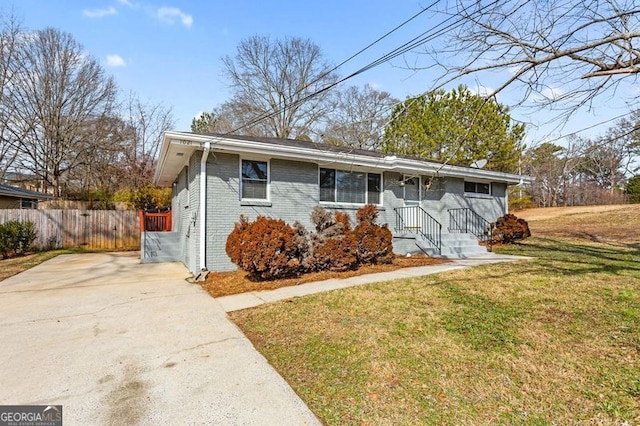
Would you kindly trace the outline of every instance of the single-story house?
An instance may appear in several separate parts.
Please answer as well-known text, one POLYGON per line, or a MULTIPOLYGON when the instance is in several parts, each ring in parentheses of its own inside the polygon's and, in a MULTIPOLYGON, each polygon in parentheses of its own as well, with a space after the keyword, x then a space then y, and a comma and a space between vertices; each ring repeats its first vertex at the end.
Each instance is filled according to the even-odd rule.
POLYGON ((173 232, 167 233, 144 232, 142 240, 142 262, 181 260, 192 273, 237 269, 225 253, 225 241, 242 214, 253 220, 259 215, 283 219, 288 223, 299 221, 311 231, 310 214, 315 206, 348 212, 353 217, 357 209, 368 203, 377 205, 380 212, 378 222, 388 224, 393 234, 394 252, 401 254, 419 252, 454 257, 465 257, 487 251, 477 243, 487 225, 508 212, 508 186, 521 183, 523 176, 469 167, 456 166, 369 151, 296 140, 216 134, 199 134, 169 131, 164 134, 154 181, 158 185, 173 188, 172 212, 173 232))
POLYGON ((47 200, 52 198, 52 196, 47 194, 2 184, 0 184, 0 209, 36 209, 39 200, 47 200))

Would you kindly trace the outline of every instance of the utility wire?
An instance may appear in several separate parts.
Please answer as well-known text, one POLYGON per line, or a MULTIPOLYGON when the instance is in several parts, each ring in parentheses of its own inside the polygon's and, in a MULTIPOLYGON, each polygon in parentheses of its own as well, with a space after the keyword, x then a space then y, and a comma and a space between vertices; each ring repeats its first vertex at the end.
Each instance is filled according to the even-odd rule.
MULTIPOLYGON (((425 8, 421 10, 369 44, 321 75, 296 91, 295 96, 307 89, 355 58, 381 41, 432 8, 440 2, 440 0, 435 0, 425 8)), ((286 105, 278 110, 269 112, 265 112, 239 127, 224 134, 226 135, 231 134, 278 114, 288 108, 299 105, 302 101, 306 101, 312 97, 324 92, 326 88, 323 88, 318 91, 313 93, 302 100, 299 100, 289 105, 286 105)), ((334 87, 335 85, 330 86, 334 87)))
POLYGON ((623 118, 634 113, 634 110, 603 121, 596 123, 592 125, 572 132, 564 135, 559 136, 553 139, 543 141, 546 143, 552 143, 565 138, 576 135, 583 132, 607 123, 618 119, 623 118))
MULTIPOLYGON (((429 41, 434 40, 453 28, 460 25, 466 18, 462 17, 447 25, 444 24, 452 20, 457 15, 452 15, 409 41, 396 48, 365 66, 343 78, 320 89, 298 100, 275 111, 268 112, 261 115, 239 127, 226 133, 231 134, 269 118, 279 114, 288 108, 295 107, 306 101, 327 91, 344 82, 381 64, 397 57, 429 41)), ((501 0, 494 0, 494 1, 471 13, 472 16, 481 13, 485 9, 497 4, 501 0)), ((427 10, 439 2, 435 1, 428 6, 427 10)), ((360 51, 362 52, 377 42, 374 42, 360 51)), ((393 30, 377 40, 380 40, 395 30, 393 30)), ((469 5, 462 11, 466 11, 473 5, 469 5)), ((360 52, 352 56, 353 57, 357 56, 360 52)), ((395 28, 401 28, 403 24, 395 28)), ((405 22, 411 21, 411 18, 405 22)))

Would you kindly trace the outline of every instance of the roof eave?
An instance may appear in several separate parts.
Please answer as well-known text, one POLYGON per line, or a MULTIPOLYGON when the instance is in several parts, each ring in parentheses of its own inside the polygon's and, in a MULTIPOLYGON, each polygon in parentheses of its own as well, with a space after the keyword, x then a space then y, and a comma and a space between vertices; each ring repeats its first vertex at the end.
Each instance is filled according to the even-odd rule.
POLYGON ((438 175, 445 177, 471 178, 515 184, 530 182, 528 177, 519 175, 465 167, 442 164, 391 156, 370 156, 353 153, 344 152, 324 151, 316 149, 254 142, 216 136, 177 132, 165 132, 158 165, 154 177, 155 184, 159 182, 170 151, 170 146, 188 146, 198 149, 203 149, 204 143, 209 142, 213 151, 227 151, 247 154, 262 155, 297 160, 303 160, 377 168, 385 170, 393 170, 438 175))

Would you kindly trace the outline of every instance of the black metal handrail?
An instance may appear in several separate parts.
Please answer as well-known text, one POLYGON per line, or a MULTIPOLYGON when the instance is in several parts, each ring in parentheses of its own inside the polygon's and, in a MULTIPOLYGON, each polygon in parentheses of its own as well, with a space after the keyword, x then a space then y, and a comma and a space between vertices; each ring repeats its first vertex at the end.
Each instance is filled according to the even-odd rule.
POLYGON ((476 236, 481 241, 490 241, 492 238, 492 224, 473 210, 469 208, 458 208, 454 209, 449 209, 449 232, 457 232, 470 233, 476 236))
POLYGON ((394 207, 396 215, 396 231, 403 232, 415 233, 420 235, 436 249, 438 254, 441 254, 441 239, 442 225, 420 206, 394 207))

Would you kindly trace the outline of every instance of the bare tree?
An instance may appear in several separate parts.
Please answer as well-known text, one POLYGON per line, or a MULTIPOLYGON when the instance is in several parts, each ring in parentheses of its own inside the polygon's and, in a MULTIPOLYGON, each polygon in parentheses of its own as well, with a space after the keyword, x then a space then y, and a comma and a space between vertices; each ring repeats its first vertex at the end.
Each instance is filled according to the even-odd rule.
POLYGON ((15 133, 13 124, 15 112, 14 113, 15 104, 12 97, 12 89, 17 59, 18 50, 21 39, 21 29, 15 17, 11 16, 5 18, 0 14, 0 182, 3 178, 5 173, 13 164, 18 153, 18 149, 24 135, 15 133))
POLYGON ((155 104, 149 101, 145 102, 134 94, 130 94, 123 107, 122 119, 125 124, 126 138, 126 148, 124 152, 129 185, 134 188, 150 185, 161 143, 162 135, 165 131, 170 129, 174 124, 171 108, 167 108, 161 104, 155 104))
POLYGON ((192 121, 191 128, 192 132, 199 133, 238 133, 249 136, 259 136, 270 135, 271 131, 266 120, 258 120, 255 118, 263 116, 260 109, 249 103, 242 103, 236 100, 231 100, 217 106, 210 112, 205 112, 196 117, 192 121))
POLYGON ((85 123, 109 114, 113 107, 116 94, 116 86, 112 78, 106 76, 103 69, 96 60, 87 54, 71 35, 51 28, 24 35, 24 42, 20 47, 11 89, 15 110, 13 121, 15 127, 14 134, 26 134, 20 149, 20 166, 42 179, 44 191, 51 187, 55 196, 60 196, 63 190, 64 178, 70 170, 89 161, 91 153, 99 147, 90 146, 85 136, 85 123))
POLYGON ((378 90, 367 84, 361 89, 356 86, 352 86, 343 91, 337 92, 333 111, 328 115, 327 124, 322 137, 323 142, 361 149, 380 149, 385 127, 388 123, 392 108, 398 101, 387 92, 378 90))
POLYGON ((552 207, 569 204, 567 200, 575 197, 573 183, 575 172, 580 162, 577 145, 571 144, 567 147, 563 147, 547 142, 526 151, 522 165, 523 172, 531 176, 533 180, 530 190, 534 201, 541 207, 552 207))
POLYGON ((571 138, 565 148, 548 142, 528 150, 525 154, 522 166, 524 173, 531 175, 534 179, 530 189, 534 200, 541 206, 603 204, 622 202, 622 190, 627 178, 638 172, 638 165, 633 162, 640 153, 640 112, 632 113, 633 119, 621 119, 602 136, 591 138, 571 138))
POLYGON ((597 186, 610 192, 620 191, 623 187, 627 176, 635 174, 639 168, 633 164, 634 160, 640 152, 640 139, 636 139, 640 132, 638 124, 634 124, 628 120, 624 119, 617 123, 617 126, 610 128, 604 136, 592 139, 588 138, 580 139, 581 152, 580 171, 588 181, 595 183, 597 186))
POLYGON ((254 36, 240 42, 235 57, 226 56, 223 60, 227 77, 234 94, 229 105, 243 121, 238 133, 245 133, 245 128, 251 129, 263 122, 265 127, 265 135, 282 138, 313 134, 314 126, 328 111, 328 91, 312 96, 338 79, 324 59, 320 48, 308 39, 290 38, 275 40, 262 36, 254 36))
POLYGON ((432 56, 445 70, 439 84, 443 84, 467 75, 480 75, 501 70, 508 71, 508 75, 496 89, 494 94, 515 85, 522 90, 522 102, 534 101, 537 106, 553 105, 566 110, 565 118, 578 108, 593 101, 599 95, 613 95, 623 81, 634 81, 640 69, 640 9, 636 0, 586 0, 576 1, 554 0, 510 0, 504 1, 456 0, 454 10, 449 12, 457 24, 447 45, 431 51, 432 56))
POLYGON ((130 180, 127 171, 127 154, 131 140, 133 140, 133 129, 118 116, 103 116, 85 122, 83 126, 85 139, 88 145, 97 148, 92 150, 90 160, 70 171, 70 179, 77 183, 77 195, 84 199, 91 198, 91 194, 95 192, 102 196, 107 196, 115 192, 128 184, 130 180))

